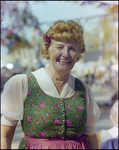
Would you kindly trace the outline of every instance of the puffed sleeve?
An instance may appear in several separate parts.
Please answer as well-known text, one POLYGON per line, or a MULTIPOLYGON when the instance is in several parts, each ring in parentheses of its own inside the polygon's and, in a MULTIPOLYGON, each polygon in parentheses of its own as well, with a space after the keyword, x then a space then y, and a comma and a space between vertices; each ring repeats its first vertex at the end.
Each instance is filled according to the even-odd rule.
POLYGON ((28 91, 28 87, 27 76, 24 74, 17 74, 12 77, 5 83, 2 95, 1 96, 1 114, 7 117, 8 118, 15 120, 22 120, 23 116, 23 103, 26 97, 28 91))
POLYGON ((86 103, 87 107, 86 105, 87 109, 87 121, 86 126, 83 132, 84 134, 91 135, 96 134, 95 125, 95 123, 99 120, 100 116, 100 110, 96 101, 95 100, 93 93, 89 86, 85 83, 83 82, 84 87, 85 85, 86 91, 86 103))

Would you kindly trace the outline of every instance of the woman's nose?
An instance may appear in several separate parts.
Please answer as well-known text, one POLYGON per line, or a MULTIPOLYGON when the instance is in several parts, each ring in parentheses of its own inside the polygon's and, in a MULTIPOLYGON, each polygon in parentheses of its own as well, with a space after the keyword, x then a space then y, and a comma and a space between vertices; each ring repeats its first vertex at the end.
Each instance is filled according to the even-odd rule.
POLYGON ((63 56, 65 57, 69 57, 69 51, 67 47, 64 47, 63 52, 63 56))

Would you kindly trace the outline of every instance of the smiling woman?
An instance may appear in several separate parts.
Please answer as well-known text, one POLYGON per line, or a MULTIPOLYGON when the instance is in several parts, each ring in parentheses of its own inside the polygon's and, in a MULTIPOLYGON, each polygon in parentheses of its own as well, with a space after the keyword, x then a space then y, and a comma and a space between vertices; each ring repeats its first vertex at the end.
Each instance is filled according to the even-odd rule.
POLYGON ((78 57, 78 43, 75 41, 61 42, 53 40, 52 39, 51 46, 49 48, 49 56, 50 60, 49 67, 46 69, 48 73, 50 68, 50 71, 52 67, 52 71, 56 72, 54 73, 57 74, 62 74, 62 72, 64 76, 68 74, 69 74, 70 70, 72 69, 74 65, 77 61, 78 57), (75 49, 71 47, 75 47, 76 45, 76 48, 75 49), (54 68, 56 69, 53 69, 54 68))
POLYGON ((41 48, 41 53, 44 58, 49 59, 49 66, 39 69, 28 74, 19 74, 15 75, 7 81, 4 87, 2 98, 1 114, 2 114, 1 124, 2 131, 1 129, 2 148, 11 148, 11 144, 14 133, 18 120, 21 120, 22 128, 24 136, 19 145, 19 149, 90 149, 97 149, 98 145, 96 136, 95 125, 94 125, 98 120, 100 116, 100 111, 98 106, 95 100, 92 92, 88 85, 84 82, 76 78, 70 74, 71 69, 72 69, 77 61, 80 60, 82 54, 86 51, 83 36, 83 27, 78 25, 79 24, 71 20, 67 21, 59 20, 54 23, 45 34, 40 33, 41 36, 43 36, 43 42, 41 48))

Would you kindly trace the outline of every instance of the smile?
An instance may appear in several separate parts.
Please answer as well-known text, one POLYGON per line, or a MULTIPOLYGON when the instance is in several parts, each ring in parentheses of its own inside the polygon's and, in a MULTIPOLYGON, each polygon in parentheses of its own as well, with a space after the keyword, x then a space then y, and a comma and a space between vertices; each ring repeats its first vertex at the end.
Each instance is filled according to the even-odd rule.
POLYGON ((59 62, 65 63, 69 63, 71 61, 65 60, 59 60, 59 62))

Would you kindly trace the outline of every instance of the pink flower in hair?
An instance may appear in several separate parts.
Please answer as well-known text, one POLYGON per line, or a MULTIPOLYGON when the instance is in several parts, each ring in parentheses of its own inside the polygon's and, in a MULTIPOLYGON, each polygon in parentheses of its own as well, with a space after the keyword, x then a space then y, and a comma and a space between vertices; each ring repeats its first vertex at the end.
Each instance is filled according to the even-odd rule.
POLYGON ((55 39, 51 36, 47 36, 46 34, 39 32, 39 35, 43 37, 44 41, 48 44, 50 44, 50 39, 55 39))

